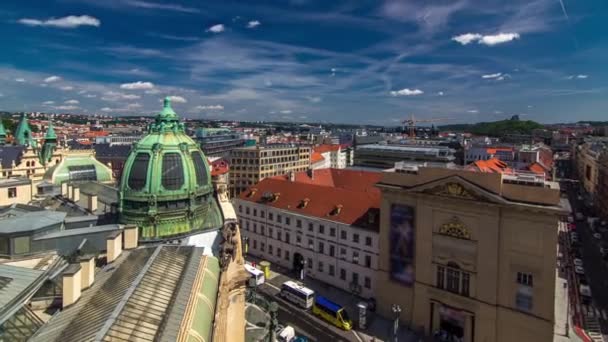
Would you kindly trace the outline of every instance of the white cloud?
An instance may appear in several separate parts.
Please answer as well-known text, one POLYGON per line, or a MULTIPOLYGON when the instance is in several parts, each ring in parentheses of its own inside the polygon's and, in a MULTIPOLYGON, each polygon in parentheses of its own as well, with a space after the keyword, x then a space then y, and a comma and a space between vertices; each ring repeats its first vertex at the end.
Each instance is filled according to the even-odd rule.
POLYGON ((322 98, 317 96, 308 96, 306 97, 310 102, 315 103, 321 102, 322 98))
POLYGON ((79 101, 74 99, 70 99, 72 100, 68 100, 63 103, 67 104, 71 104, 72 105, 79 104, 79 101))
POLYGON ((129 109, 135 109, 140 108, 143 106, 139 103, 130 103, 132 104, 128 104, 126 108, 129 109))
POLYGON ((187 101, 184 97, 175 95, 170 95, 172 96, 168 96, 171 101, 171 102, 176 103, 187 103, 187 101))
POLYGON ((61 80, 61 77, 53 75, 53 76, 48 77, 44 79, 44 82, 49 83, 56 82, 61 80))
POLYGON ((225 31, 225 28, 223 24, 217 24, 210 27, 205 31, 215 33, 220 33, 225 31))
POLYGON ((281 110, 280 113, 285 114, 291 114, 292 112, 292 110, 281 110))
POLYGON ((30 18, 25 18, 18 20, 19 23, 30 26, 48 26, 62 28, 76 28, 80 26, 89 26, 100 27, 100 21, 96 18, 86 15, 82 15, 80 16, 68 16, 60 18, 52 18, 45 20, 32 19, 30 18))
POLYGON ((147 9, 160 10, 180 12, 187 13, 198 13, 201 11, 196 8, 183 6, 178 4, 150 2, 145 1, 141 0, 125 0, 124 4, 128 6, 137 7, 147 9))
POLYGON ((479 111, 477 110, 469 110, 466 112, 474 114, 479 113, 479 111))
POLYGON ((133 94, 126 94, 118 92, 111 91, 107 91, 101 99, 105 101, 110 101, 131 100, 136 100, 141 98, 141 96, 133 94))
POLYGON ((147 90, 152 89, 156 86, 152 83, 150 82, 146 82, 138 81, 137 82, 121 84, 120 87, 121 89, 134 90, 147 90))
POLYGON ((588 78, 588 75, 579 74, 578 76, 577 74, 577 78, 580 79, 584 79, 588 78))
POLYGON ((104 107, 100 109, 100 111, 107 112, 109 112, 113 111, 112 108, 106 107, 104 107))
POLYGON ((74 87, 70 86, 62 86, 58 89, 60 89, 64 91, 69 91, 74 89, 74 87))
POLYGON ((482 37, 479 41, 480 44, 491 46, 503 43, 509 42, 513 40, 521 38, 519 37, 521 36, 517 33, 498 33, 500 34, 492 35, 486 35, 482 37))
POLYGON ((145 94, 156 94, 160 93, 160 90, 159 90, 155 88, 154 89, 150 89, 145 91, 145 94))
POLYGON ((500 33, 493 35, 483 35, 476 33, 467 33, 452 37, 452 40, 457 42, 463 45, 467 45, 473 42, 490 46, 508 42, 520 38, 520 35, 517 33, 500 33))
POLYGON ((501 77, 502 73, 496 73, 492 74, 488 74, 482 75, 482 78, 485 79, 492 79, 501 77))
POLYGON ((260 25, 261 24, 260 21, 256 20, 251 20, 253 21, 249 21, 247 25, 247 28, 254 28, 260 25))
POLYGON ((330 69, 331 73, 331 76, 333 77, 337 74, 335 73, 339 70, 336 68, 332 68, 330 69))
POLYGON ((46 105, 52 105, 56 102, 52 101, 45 101, 41 104, 46 105))
POLYGON ((482 35, 475 33, 476 34, 470 33, 465 33, 467 34, 463 34, 456 36, 452 37, 452 40, 456 41, 462 45, 466 45, 472 42, 477 41, 482 38, 482 35))
POLYGON ((585 74, 580 74, 576 75, 571 75, 566 78, 570 80, 575 78, 578 79, 587 79, 589 76, 585 74))
POLYGON ((85 97, 88 98, 95 98, 98 96, 94 94, 86 94, 85 97))
POLYGON ((16 78, 15 81, 17 82, 21 82, 19 83, 25 82, 25 79, 23 78, 16 78))
POLYGON ((54 109, 59 110, 63 110, 68 111, 75 110, 79 108, 78 106, 70 105, 61 105, 63 106, 58 106, 54 107, 54 109))
POLYGON ((202 111, 209 110, 211 111, 216 110, 214 111, 224 110, 224 108, 223 106, 218 104, 219 105, 200 105, 195 107, 194 109, 197 110, 202 111))
POLYGON ((406 88, 396 91, 392 91, 389 93, 393 96, 413 96, 420 95, 424 93, 422 90, 418 89, 413 89, 406 88))
POLYGON ((443 96, 444 94, 444 92, 443 91, 439 91, 437 94, 440 96, 443 96))

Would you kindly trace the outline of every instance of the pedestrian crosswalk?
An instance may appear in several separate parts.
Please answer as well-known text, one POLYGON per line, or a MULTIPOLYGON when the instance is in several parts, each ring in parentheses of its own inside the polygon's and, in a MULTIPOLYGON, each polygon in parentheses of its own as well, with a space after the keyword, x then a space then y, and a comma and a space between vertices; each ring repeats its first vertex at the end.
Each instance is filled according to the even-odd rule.
POLYGON ((598 319, 603 318, 606 313, 605 311, 601 311, 596 308, 592 307, 584 307, 583 309, 585 313, 584 317, 585 329, 590 338, 595 342, 603 342, 603 338, 601 332, 600 325, 598 319))

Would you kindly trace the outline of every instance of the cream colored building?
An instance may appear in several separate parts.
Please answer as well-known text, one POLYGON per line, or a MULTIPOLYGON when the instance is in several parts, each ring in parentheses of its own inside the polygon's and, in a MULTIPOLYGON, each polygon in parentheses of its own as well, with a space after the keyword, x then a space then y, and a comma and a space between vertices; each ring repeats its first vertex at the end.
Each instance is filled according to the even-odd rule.
POLYGON ((14 204, 28 204, 32 199, 32 183, 30 179, 24 178, 13 178, 9 179, 0 179, 0 206, 4 206, 14 204))
POLYGON ((379 248, 380 252, 379 267, 376 278, 376 295, 379 313, 392 318, 391 306, 396 303, 402 308, 401 319, 403 323, 430 335, 439 330, 447 331, 465 341, 498 342, 553 341, 554 307, 558 221, 566 212, 561 202, 558 184, 531 175, 485 173, 443 168, 407 168, 385 173, 378 186, 382 192, 379 248))
POLYGON ((280 175, 284 175, 290 172, 295 172, 304 171, 310 168, 312 148, 308 146, 300 146, 288 144, 281 144, 277 145, 270 145, 238 148, 230 151, 230 159, 229 189, 231 197, 235 197, 241 192, 265 178, 280 175))
POLYGON ((574 152, 575 167, 578 177, 586 192, 593 197, 596 193, 596 189, 598 184, 598 178, 600 171, 600 157, 602 153, 605 153, 606 149, 606 143, 605 139, 591 139, 576 147, 574 152))

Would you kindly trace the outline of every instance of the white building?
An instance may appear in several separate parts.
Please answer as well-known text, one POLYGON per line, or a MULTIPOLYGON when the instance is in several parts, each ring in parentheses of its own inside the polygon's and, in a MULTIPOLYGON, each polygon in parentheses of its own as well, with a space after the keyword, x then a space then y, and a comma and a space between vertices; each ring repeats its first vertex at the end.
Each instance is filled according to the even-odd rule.
POLYGON ((314 152, 320 153, 328 162, 329 168, 343 169, 347 167, 347 151, 338 144, 334 144, 330 145, 326 144, 327 145, 320 145, 314 148, 314 152))
POLYGON ((374 279, 378 264, 378 240, 380 193, 373 185, 380 180, 382 173, 332 169, 296 173, 289 178, 281 176, 265 179, 241 194, 234 200, 243 235, 248 240, 248 253, 297 272, 303 268, 305 275, 367 298, 374 297, 374 279))

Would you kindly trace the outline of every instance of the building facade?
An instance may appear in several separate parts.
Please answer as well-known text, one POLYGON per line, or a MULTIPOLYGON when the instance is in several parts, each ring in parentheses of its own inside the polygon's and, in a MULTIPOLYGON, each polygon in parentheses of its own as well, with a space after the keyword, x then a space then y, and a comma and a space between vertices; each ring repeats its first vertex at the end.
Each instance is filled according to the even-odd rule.
POLYGON ((379 185, 382 192, 379 251, 379 268, 376 278, 376 295, 379 313, 390 316, 392 304, 398 304, 403 310, 400 317, 404 323, 429 335, 442 330, 465 341, 552 341, 553 334, 558 221, 565 211, 561 203, 559 186, 540 177, 532 181, 509 175, 440 168, 418 168, 385 173, 379 185))
POLYGON ((0 179, 0 206, 4 206, 14 204, 16 203, 21 204, 25 204, 29 203, 32 199, 32 180, 25 178, 11 178, 7 179, 0 179))
POLYGON ((196 141, 199 143, 202 150, 207 157, 226 157, 232 149, 243 147, 245 144, 246 139, 244 138, 243 134, 232 131, 228 129, 222 129, 202 128, 196 131, 196 141))
POLYGON ((308 146, 303 146, 288 144, 278 144, 276 145, 269 145, 248 147, 244 147, 231 150, 230 155, 230 160, 229 189, 231 197, 235 197, 249 187, 268 177, 288 174, 290 172, 297 172, 304 171, 310 168, 311 164, 311 160, 312 148, 308 146))
POLYGON ((436 166, 447 166, 452 165, 455 159, 453 150, 444 146, 429 146, 407 145, 364 145, 356 147, 354 154, 354 166, 378 168, 393 168, 397 162, 402 162, 411 163, 416 165, 424 163, 436 166))
POLYGON ((248 253, 289 269, 306 277, 311 277, 366 298, 373 298, 377 284, 375 279, 378 263, 379 190, 373 186, 381 177, 380 173, 332 169, 316 170, 313 175, 305 172, 294 174, 289 177, 277 177, 265 179, 240 195, 235 202, 243 236, 247 238, 248 253))
POLYGON ((592 200, 596 193, 598 183, 599 167, 600 169, 599 161, 601 154, 606 152, 606 141, 603 139, 591 139, 574 148, 574 155, 575 171, 583 187, 592 200))
POLYGON ((320 153, 324 158, 327 162, 329 168, 342 169, 347 167, 347 150, 343 149, 341 145, 337 144, 333 144, 331 145, 328 144, 324 145, 319 145, 314 148, 314 152, 320 153))

